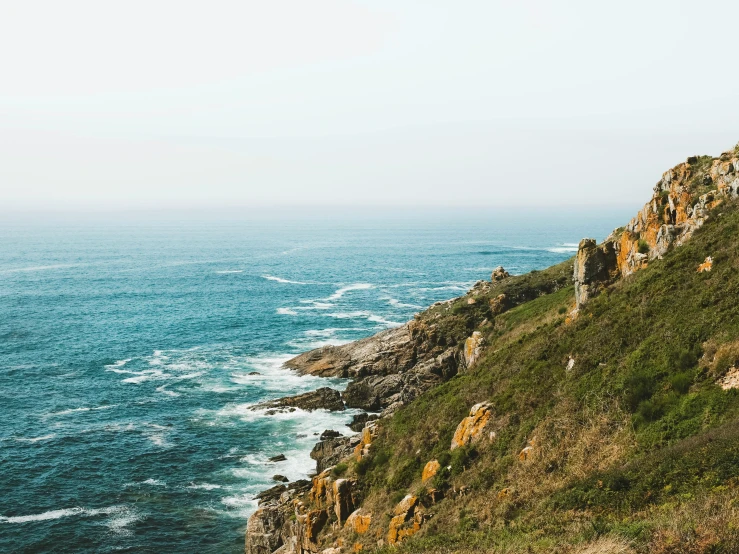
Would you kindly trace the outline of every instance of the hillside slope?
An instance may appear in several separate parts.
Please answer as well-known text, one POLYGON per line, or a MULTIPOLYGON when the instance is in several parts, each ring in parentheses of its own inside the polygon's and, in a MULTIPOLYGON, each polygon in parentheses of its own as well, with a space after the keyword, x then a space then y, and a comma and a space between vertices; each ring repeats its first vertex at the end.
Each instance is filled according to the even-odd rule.
MULTIPOLYGON (((353 376, 355 389, 366 379, 401 381, 389 402, 369 380, 362 386, 374 409, 383 410, 380 419, 367 422, 359 436, 333 439, 344 459, 307 482, 295 483, 266 495, 247 526, 247 554, 307 552, 568 552, 739 552, 739 366, 739 206, 735 198, 739 181, 739 149, 715 158, 691 158, 665 174, 642 213, 600 245, 584 240, 575 259, 539 272, 480 283, 462 298, 432 306, 399 332, 389 348, 349 347, 306 354, 291 365, 299 370, 353 376), (428 370, 435 377, 409 395, 401 394, 424 367, 453 367, 453 371, 428 370)), ((332 450, 334 443, 325 443, 321 451, 332 450)))

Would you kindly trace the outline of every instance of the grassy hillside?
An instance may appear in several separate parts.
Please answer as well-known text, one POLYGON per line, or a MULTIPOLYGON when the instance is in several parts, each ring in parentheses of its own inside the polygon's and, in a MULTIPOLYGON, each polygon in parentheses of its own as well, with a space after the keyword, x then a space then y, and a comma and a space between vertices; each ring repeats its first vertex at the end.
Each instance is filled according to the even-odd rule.
POLYGON ((345 537, 349 544, 359 541, 367 552, 385 536, 394 506, 408 493, 419 496, 428 517, 419 532, 386 552, 739 552, 739 389, 723 390, 716 381, 739 362, 739 210, 734 203, 721 205, 690 241, 589 301, 572 322, 567 317, 574 304, 574 289, 563 276, 571 276, 572 262, 520 277, 511 278, 478 294, 474 304, 468 304, 468 296, 431 309, 421 317, 436 320, 441 329, 458 340, 475 329, 485 336, 484 356, 471 370, 427 392, 382 424, 368 456, 341 471, 357 479, 363 508, 376 514, 366 535, 345 537), (495 437, 450 451, 451 436, 472 405, 484 400, 493 404, 495 437), (421 483, 422 467, 435 458, 443 467, 426 485, 421 483), (513 307, 497 316, 490 309, 490 301, 503 292, 513 307), (699 273, 696 269, 708 255, 713 257, 713 271, 699 273), (528 458, 518 456, 528 444, 528 458), (441 501, 430 489, 444 493, 441 501))

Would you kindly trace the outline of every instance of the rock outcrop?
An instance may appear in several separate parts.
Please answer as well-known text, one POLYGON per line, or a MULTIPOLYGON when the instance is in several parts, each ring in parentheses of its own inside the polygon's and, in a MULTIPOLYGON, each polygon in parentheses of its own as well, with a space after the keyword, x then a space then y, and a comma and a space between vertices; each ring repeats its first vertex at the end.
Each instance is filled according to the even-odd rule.
POLYGON ((394 545, 399 543, 404 539, 418 532, 426 520, 426 516, 421 505, 417 497, 412 495, 407 495, 395 508, 389 526, 387 540, 390 545, 394 545))
POLYGON ((491 404, 484 402, 474 405, 471 409, 468 417, 464 418, 459 424, 452 439, 450 449, 453 450, 462 446, 466 446, 483 435, 484 430, 493 417, 493 408, 491 404))
POLYGON ((665 172, 654 188, 652 198, 625 227, 617 229, 599 246, 593 239, 585 239, 579 244, 574 273, 576 301, 578 308, 607 284, 620 277, 625 277, 646 266, 652 260, 661 258, 671 247, 683 245, 707 220, 710 210, 719 205, 724 199, 739 197, 739 157, 733 150, 716 158, 692 156, 684 162, 665 172))
POLYGON ((285 397, 255 405, 250 409, 255 410, 266 409, 268 414, 271 412, 276 413, 296 408, 311 411, 319 409, 325 409, 331 411, 343 411, 345 407, 339 391, 327 387, 323 387, 314 391, 290 397, 285 397))
POLYGON ((308 352, 288 361, 285 365, 303 374, 349 377, 353 379, 344 392, 343 399, 348 407, 372 411, 383 411, 388 414, 417 397, 421 393, 455 375, 459 369, 461 345, 440 344, 438 335, 424 322, 414 320, 404 325, 346 345, 324 347, 308 352))
POLYGON ((352 454, 355 448, 360 441, 360 437, 333 437, 322 440, 315 445, 309 456, 316 461, 316 471, 319 473, 335 465, 352 454))

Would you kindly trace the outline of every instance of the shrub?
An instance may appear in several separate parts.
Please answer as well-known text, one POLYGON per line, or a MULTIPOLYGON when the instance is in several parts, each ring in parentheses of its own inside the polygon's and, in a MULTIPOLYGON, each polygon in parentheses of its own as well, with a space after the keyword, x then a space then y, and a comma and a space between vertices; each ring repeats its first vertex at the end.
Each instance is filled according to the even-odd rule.
POLYGON ((642 254, 645 254, 649 252, 649 246, 647 242, 643 239, 638 240, 638 252, 642 254))
POLYGON ((348 468, 348 464, 341 462, 343 463, 338 463, 332 470, 332 474, 336 477, 338 477, 342 475, 346 472, 348 468))
POLYGON ((685 394, 688 392, 693 381, 693 377, 692 373, 687 371, 675 374, 671 376, 669 380, 672 390, 681 394, 685 394))

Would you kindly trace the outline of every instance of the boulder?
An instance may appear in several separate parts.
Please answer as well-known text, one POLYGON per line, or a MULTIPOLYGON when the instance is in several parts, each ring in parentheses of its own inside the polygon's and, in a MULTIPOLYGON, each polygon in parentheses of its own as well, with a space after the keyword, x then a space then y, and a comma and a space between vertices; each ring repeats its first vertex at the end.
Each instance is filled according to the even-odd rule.
POLYGON ((275 413, 288 411, 292 408, 297 408, 309 411, 320 409, 325 409, 331 411, 343 411, 345 407, 339 391, 327 387, 323 387, 314 391, 290 397, 284 397, 279 399, 258 404, 250 408, 253 410, 268 409, 268 415, 271 411, 275 413))
POLYGON ((422 473, 422 482, 425 483, 427 482, 435 476, 441 467, 440 463, 436 460, 430 460, 424 467, 422 473))
POLYGON ((470 415, 462 420, 458 426, 452 439, 450 449, 453 450, 461 446, 465 446, 471 443, 479 437, 483 436, 483 432, 493 416, 493 408, 490 403, 484 402, 473 406, 470 411, 470 415))
POLYGON ((411 536, 420 530, 422 525, 426 521, 426 517, 420 505, 416 496, 408 495, 394 508, 394 515, 390 521, 387 538, 389 544, 394 545, 399 543, 405 538, 411 536))
POLYGON ((463 352, 465 361, 467 368, 471 368, 479 358, 481 353, 484 340, 482 333, 479 331, 474 331, 470 337, 466 339, 463 352))
POLYGON ((491 281, 496 282, 501 281, 511 276, 502 266, 497 266, 493 271, 491 275, 491 281))
POLYGON ((274 475, 273 474, 272 480, 285 483, 285 482, 289 482, 289 479, 286 477, 282 475, 278 474, 274 475))
POLYGON ((279 462, 284 461, 287 459, 285 455, 283 454, 278 454, 278 455, 271 457, 268 460, 271 462, 279 462))
POLYGON ((356 445, 360 440, 355 437, 335 437, 322 440, 314 446, 309 456, 316 461, 316 470, 319 474, 326 469, 335 465, 352 454, 356 445))
POLYGON ((346 527, 350 528, 354 532, 359 535, 365 534, 369 529, 372 518, 372 514, 361 509, 357 509, 348 518, 346 522, 346 527))
POLYGON ((341 436, 341 433, 337 431, 333 430, 325 430, 320 434, 320 439, 323 440, 334 438, 341 436))
POLYGON ((490 306, 491 312, 495 315, 502 313, 506 308, 506 298, 507 298, 505 294, 501 294, 490 300, 490 306))
POLYGON ((380 417, 376 414, 369 414, 363 411, 362 413, 354 415, 352 421, 349 425, 350 429, 356 432, 360 432, 368 421, 374 421, 380 417))
POLYGON ((595 239, 583 239, 579 244, 574 267, 574 276, 576 303, 578 308, 591 297, 596 295, 600 288, 611 280, 618 268, 616 252, 613 242, 607 241, 601 245, 597 245, 595 239))

